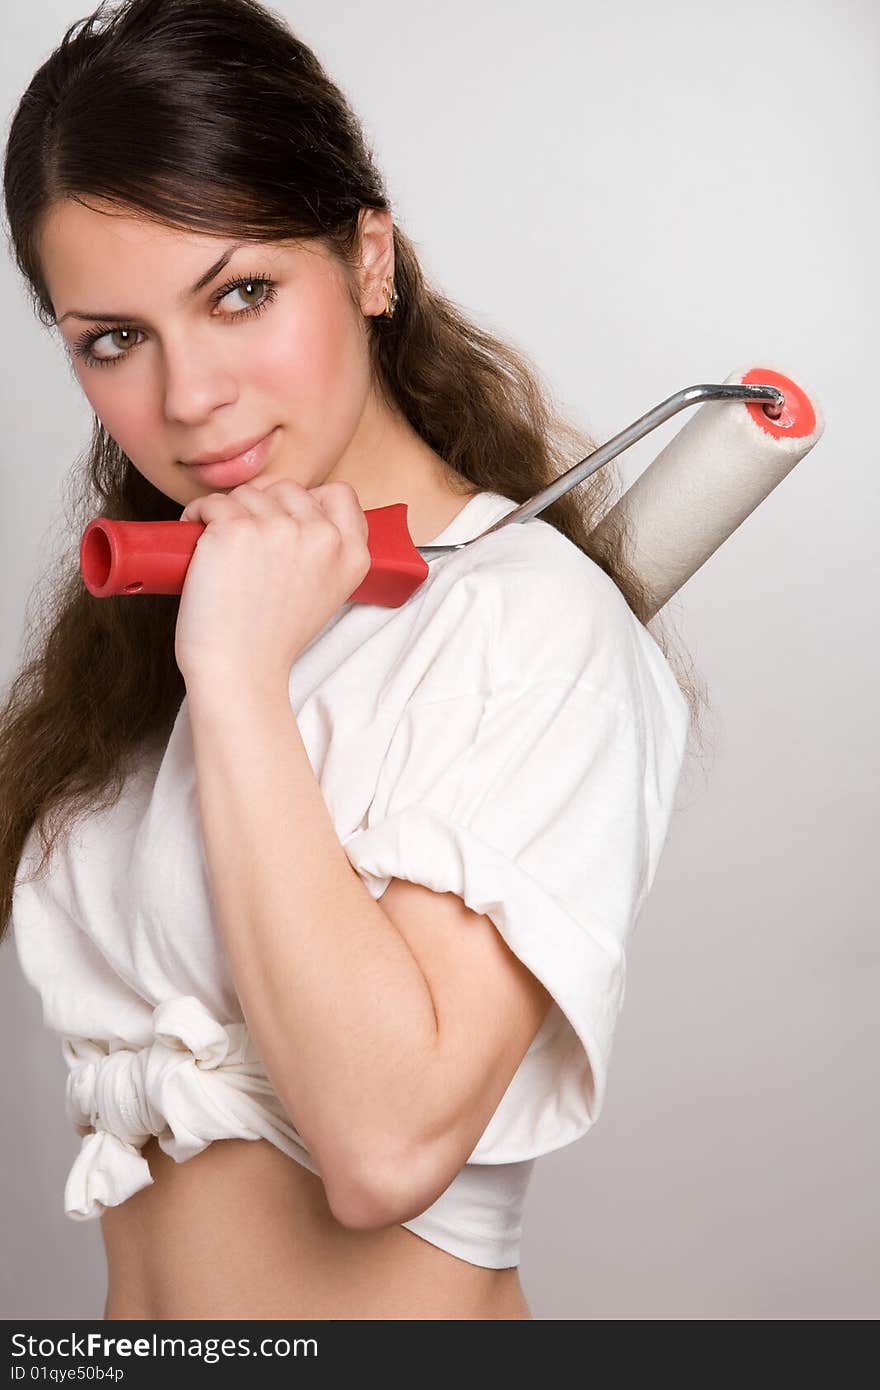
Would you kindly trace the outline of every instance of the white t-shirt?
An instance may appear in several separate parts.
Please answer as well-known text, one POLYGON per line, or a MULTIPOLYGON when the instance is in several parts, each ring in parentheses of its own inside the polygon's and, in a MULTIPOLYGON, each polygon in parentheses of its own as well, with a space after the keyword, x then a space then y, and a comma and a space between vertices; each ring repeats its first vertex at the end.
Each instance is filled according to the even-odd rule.
MULTIPOLYGON (((296 658, 288 689, 305 746, 341 843, 372 896, 379 899, 393 876, 459 895, 475 913, 489 915, 508 945, 553 995, 550 1011, 468 1161, 436 1202, 403 1225, 424 1239, 473 1264, 497 1268, 518 1264, 525 1194, 535 1158, 582 1137, 602 1110, 615 1023, 625 995, 625 945, 656 873, 682 768, 689 713, 668 662, 604 571, 539 515, 430 562, 428 577, 400 608, 348 602, 296 658)), ((21 969, 42 999, 44 1024, 59 1033, 67 1068, 66 1112, 73 1125, 95 1125, 97 1132, 83 1137, 64 1190, 65 1213, 73 1220, 96 1218, 154 1180, 140 1150, 151 1134, 180 1163, 220 1138, 267 1139, 316 1174, 321 1173, 273 1092, 250 1037, 211 908, 199 814, 188 699, 184 698, 169 741, 136 768, 117 806, 76 823, 39 882, 19 882, 38 864, 36 827, 25 846, 14 892, 12 922, 21 969)), ((470 540, 518 504, 488 491, 472 498, 432 545, 470 540)))

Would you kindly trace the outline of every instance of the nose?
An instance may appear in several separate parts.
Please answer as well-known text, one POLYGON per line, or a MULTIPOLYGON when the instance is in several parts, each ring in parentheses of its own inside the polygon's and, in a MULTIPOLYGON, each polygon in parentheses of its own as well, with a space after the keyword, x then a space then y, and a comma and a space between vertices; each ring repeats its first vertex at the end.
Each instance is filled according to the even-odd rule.
POLYGON ((164 412, 167 419, 175 423, 194 425, 202 424, 218 407, 236 402, 238 394, 237 380, 226 353, 217 347, 216 331, 209 344, 196 333, 182 334, 172 342, 167 342, 164 351, 164 412))

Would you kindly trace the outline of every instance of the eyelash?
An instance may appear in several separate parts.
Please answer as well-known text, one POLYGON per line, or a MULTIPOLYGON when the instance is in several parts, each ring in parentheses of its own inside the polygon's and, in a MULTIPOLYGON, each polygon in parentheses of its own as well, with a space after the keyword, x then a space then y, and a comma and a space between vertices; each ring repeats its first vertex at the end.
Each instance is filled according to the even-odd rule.
MULTIPOLYGON (((233 321, 260 314, 275 300, 277 292, 276 283, 266 275, 246 275, 227 282, 213 296, 212 305, 218 303, 234 290, 244 286, 262 285, 266 286, 266 295, 260 303, 221 317, 227 317, 233 321)), ((109 332, 132 331, 132 326, 125 324, 111 325, 99 325, 96 329, 86 333, 76 341, 72 349, 75 355, 82 358, 89 366, 103 366, 115 364, 131 355, 132 347, 114 357, 103 358, 95 356, 91 351, 92 345, 109 332)))

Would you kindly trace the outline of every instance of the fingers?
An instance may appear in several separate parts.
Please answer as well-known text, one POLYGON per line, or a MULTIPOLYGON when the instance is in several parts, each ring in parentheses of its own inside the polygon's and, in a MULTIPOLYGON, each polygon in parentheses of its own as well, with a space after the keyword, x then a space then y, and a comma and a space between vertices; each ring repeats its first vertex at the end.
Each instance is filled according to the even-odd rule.
POLYGON ((353 487, 345 481, 334 481, 309 490, 291 479, 280 479, 265 488, 260 488, 251 483, 241 484, 226 494, 215 493, 194 499, 185 506, 179 520, 206 522, 247 515, 268 516, 284 513, 297 517, 304 522, 324 516, 346 537, 366 537, 369 529, 366 517, 353 487))
POLYGON ((367 519, 356 492, 351 484, 341 480, 322 485, 310 490, 310 494, 318 503, 329 518, 343 535, 353 537, 367 537, 369 530, 367 519))
POLYGON ((355 490, 347 481, 339 480, 308 489, 290 479, 280 479, 264 490, 259 490, 252 483, 233 490, 235 494, 242 494, 239 501, 248 510, 260 515, 271 498, 271 511, 283 510, 305 522, 327 518, 345 538, 362 539, 368 536, 369 526, 355 490))
POLYGON ((282 512, 291 513, 291 505, 282 505, 281 497, 277 493, 278 483, 262 490, 247 482, 231 489, 229 493, 213 493, 191 500, 184 508, 179 520, 208 522, 213 520, 228 519, 249 515, 276 515, 282 512), (275 497, 271 495, 276 490, 275 497))

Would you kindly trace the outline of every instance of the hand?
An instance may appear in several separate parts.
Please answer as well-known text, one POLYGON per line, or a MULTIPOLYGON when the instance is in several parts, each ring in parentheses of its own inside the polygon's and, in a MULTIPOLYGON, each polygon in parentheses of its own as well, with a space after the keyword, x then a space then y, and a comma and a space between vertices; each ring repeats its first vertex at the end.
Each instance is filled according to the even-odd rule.
POLYGON ((230 670, 266 684, 281 681, 286 690, 292 664, 301 651, 362 582, 371 568, 367 520, 351 484, 339 481, 308 489, 287 478, 261 489, 248 482, 230 490, 194 499, 185 506, 179 520, 206 522, 188 566, 181 595, 175 638, 175 658, 186 682, 230 670))

